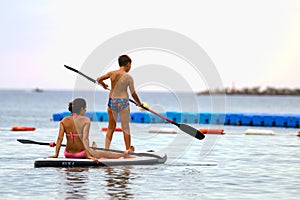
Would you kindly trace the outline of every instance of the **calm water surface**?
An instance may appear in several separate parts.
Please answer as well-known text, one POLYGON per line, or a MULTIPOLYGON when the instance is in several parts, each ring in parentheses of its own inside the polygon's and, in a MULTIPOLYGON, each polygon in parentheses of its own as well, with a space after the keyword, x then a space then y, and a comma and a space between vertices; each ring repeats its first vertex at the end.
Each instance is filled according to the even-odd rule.
MULTIPOLYGON (((33 93, 29 91, 0 91, 1 104, 0 133, 1 148, 0 167, 0 199, 31 199, 35 198, 56 199, 200 199, 300 199, 300 173, 298 169, 300 162, 298 154, 300 145, 300 138, 295 136, 299 129, 275 128, 262 128, 273 130, 278 136, 244 135, 244 131, 250 127, 227 126, 223 127, 227 134, 221 136, 209 135, 202 141, 193 139, 185 133, 175 134, 154 134, 148 133, 148 128, 155 126, 170 127, 177 128, 169 124, 131 124, 132 132, 132 139, 136 149, 156 149, 166 151, 168 155, 167 164, 150 166, 131 166, 88 168, 33 168, 35 158, 45 157, 54 153, 54 149, 46 146, 21 144, 15 140, 21 138, 44 142, 56 141, 58 122, 51 121, 52 113, 65 111, 67 104, 73 97, 72 92, 53 92, 33 93), (15 125, 33 126, 38 129, 33 132, 10 132, 9 128, 15 125)), ((226 97, 226 111, 234 112, 300 113, 299 97, 236 97, 226 97)), ((154 105, 156 110, 175 110, 179 107, 190 111, 193 106, 183 104, 184 100, 177 99, 167 94, 152 94, 142 96, 150 105, 154 105)), ((106 123, 92 122, 90 141, 95 140, 99 146, 103 146, 104 134, 100 130, 106 123)), ((106 105, 106 93, 96 96, 90 95, 91 99, 88 105, 88 109, 105 110, 106 105)), ((209 111, 211 101, 208 96, 196 97, 201 111, 209 111)), ((113 141, 114 149, 124 149, 122 134, 115 133, 113 141)), ((206 127, 207 125, 192 124, 195 128, 206 127)))

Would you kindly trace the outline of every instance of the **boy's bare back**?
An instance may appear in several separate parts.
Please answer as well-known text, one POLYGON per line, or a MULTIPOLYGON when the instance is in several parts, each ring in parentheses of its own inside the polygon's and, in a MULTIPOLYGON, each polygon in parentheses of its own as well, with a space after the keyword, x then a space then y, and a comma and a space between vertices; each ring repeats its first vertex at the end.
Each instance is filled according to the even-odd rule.
POLYGON ((119 62, 120 68, 117 70, 108 72, 107 74, 103 75, 97 79, 97 82, 101 85, 102 85, 104 89, 108 89, 108 85, 102 81, 109 79, 111 80, 111 90, 109 96, 109 98, 121 98, 128 99, 129 97, 127 89, 129 88, 131 94, 135 101, 137 106, 141 106, 141 101, 140 101, 138 96, 135 91, 133 78, 126 72, 129 72, 131 68, 131 60, 128 56, 124 55, 119 57, 119 62), (120 58, 124 57, 126 58, 126 62, 122 64, 120 62, 120 58))
POLYGON ((111 91, 109 97, 112 98, 123 98, 127 99, 129 98, 127 90, 128 88, 132 91, 133 90, 129 88, 132 88, 133 86, 133 80, 131 76, 124 71, 120 69, 119 70, 111 71, 109 74, 109 75, 111 82, 111 91))

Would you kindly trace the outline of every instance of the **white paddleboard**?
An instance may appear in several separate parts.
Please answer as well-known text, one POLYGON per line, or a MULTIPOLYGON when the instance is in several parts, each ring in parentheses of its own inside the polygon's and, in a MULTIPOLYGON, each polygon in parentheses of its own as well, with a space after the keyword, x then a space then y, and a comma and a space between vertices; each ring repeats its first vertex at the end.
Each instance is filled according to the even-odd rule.
POLYGON ((165 163, 167 159, 167 155, 163 152, 145 151, 146 152, 142 152, 136 153, 135 158, 130 158, 108 159, 99 159, 97 163, 90 159, 84 159, 62 158, 64 157, 56 158, 40 158, 35 160, 34 165, 36 167, 60 167, 64 168, 75 167, 87 167, 106 166, 110 166, 131 165, 150 165, 161 164, 165 163))

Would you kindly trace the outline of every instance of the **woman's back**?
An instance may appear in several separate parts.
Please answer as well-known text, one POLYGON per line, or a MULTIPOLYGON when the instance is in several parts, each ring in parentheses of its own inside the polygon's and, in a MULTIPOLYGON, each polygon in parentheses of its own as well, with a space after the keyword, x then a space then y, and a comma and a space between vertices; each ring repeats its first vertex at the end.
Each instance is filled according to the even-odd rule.
POLYGON ((86 124, 87 120, 89 120, 88 118, 81 116, 76 115, 74 116, 65 117, 61 122, 62 127, 63 126, 65 134, 66 134, 67 141, 66 148, 67 152, 72 153, 76 153, 80 152, 84 150, 84 146, 82 140, 84 127, 86 124))

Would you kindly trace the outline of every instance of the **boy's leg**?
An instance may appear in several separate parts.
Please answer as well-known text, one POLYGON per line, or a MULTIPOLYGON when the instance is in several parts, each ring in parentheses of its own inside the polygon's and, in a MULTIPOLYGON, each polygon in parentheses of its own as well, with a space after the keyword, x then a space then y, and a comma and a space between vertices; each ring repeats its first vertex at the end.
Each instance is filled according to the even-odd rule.
POLYGON ((121 125, 123 132, 124 139, 126 148, 126 150, 129 150, 131 145, 131 141, 130 128, 129 124, 130 118, 130 111, 129 106, 120 111, 120 115, 121 125))
POLYGON ((106 149, 109 149, 112 139, 114 131, 116 127, 117 116, 114 116, 114 114, 111 108, 109 108, 107 109, 108 113, 108 117, 109 121, 108 128, 106 135, 105 146, 106 149))

